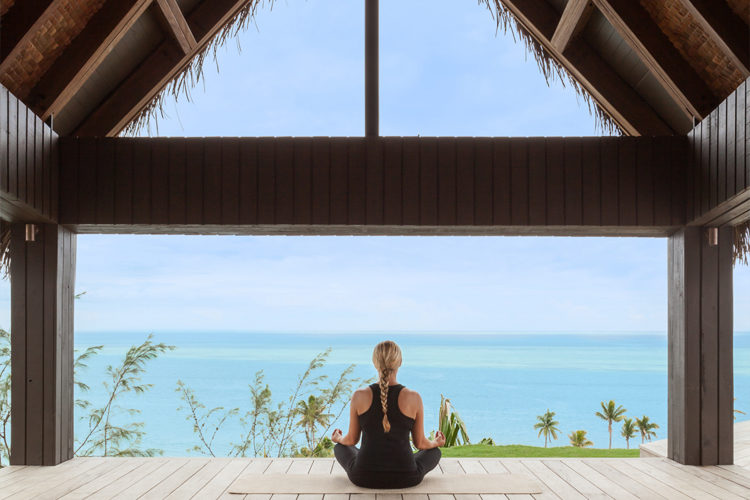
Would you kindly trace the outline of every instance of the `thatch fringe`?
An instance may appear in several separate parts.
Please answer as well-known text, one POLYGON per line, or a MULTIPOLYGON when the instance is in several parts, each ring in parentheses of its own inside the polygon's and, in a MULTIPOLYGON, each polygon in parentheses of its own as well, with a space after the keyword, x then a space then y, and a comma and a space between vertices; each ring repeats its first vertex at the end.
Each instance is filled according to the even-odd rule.
POLYGON ((605 135, 623 135, 622 129, 606 110, 602 108, 594 98, 568 71, 524 26, 509 9, 504 6, 500 0, 478 0, 479 5, 484 4, 490 11, 496 21, 498 29, 502 28, 505 33, 510 32, 515 40, 521 40, 524 44, 526 49, 534 58, 548 85, 551 81, 558 80, 563 86, 570 85, 579 97, 583 99, 589 111, 595 118, 596 127, 605 135))
POLYGON ((10 253, 11 231, 11 227, 10 223, 0 219, 0 276, 5 280, 10 274, 10 253))
POLYGON ((741 264, 748 265, 750 258, 750 221, 748 221, 735 227, 734 250, 734 265, 741 264))
POLYGON ((207 57, 211 54, 218 71, 218 50, 230 39, 236 39, 238 50, 242 50, 237 35, 247 27, 254 18, 258 8, 267 3, 273 8, 274 0, 246 0, 245 5, 238 10, 235 14, 205 45, 185 66, 180 72, 173 77, 157 95, 153 97, 123 130, 119 135, 128 136, 136 135, 145 129, 150 136, 152 123, 158 134, 158 119, 166 117, 164 106, 166 97, 170 95, 177 101, 183 95, 188 101, 192 100, 191 91, 203 78, 203 68, 207 57))

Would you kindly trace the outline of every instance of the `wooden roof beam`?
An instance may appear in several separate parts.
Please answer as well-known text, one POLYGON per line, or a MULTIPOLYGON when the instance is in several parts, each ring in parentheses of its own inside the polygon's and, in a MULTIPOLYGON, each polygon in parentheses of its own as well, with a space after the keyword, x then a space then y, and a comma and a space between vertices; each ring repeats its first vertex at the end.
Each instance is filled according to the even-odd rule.
POLYGON ((552 46, 558 51, 562 53, 567 47, 570 42, 585 26, 589 19, 594 8, 593 3, 589 0, 569 0, 565 7, 564 11, 551 40, 552 46))
POLYGON ((734 13, 726 2, 711 0, 683 0, 684 6, 702 27, 711 40, 719 46, 746 78, 750 76, 750 30, 743 20, 734 13))
POLYGON ((563 53, 550 44, 558 25, 560 15, 544 0, 502 0, 505 5, 536 39, 544 46, 548 53, 566 67, 571 74, 613 118, 628 135, 671 135, 675 132, 641 96, 616 73, 586 41, 580 38, 573 39, 563 53))
POLYGON ((70 44, 30 92, 27 101, 31 108, 45 120, 51 115, 57 114, 62 110, 99 66, 105 58, 149 6, 153 0, 120 0, 106 2, 76 38, 70 44))
POLYGON ((54 13, 55 0, 36 0, 34 1, 17 1, 2 17, 0 33, 0 73, 5 72, 24 44, 43 24, 50 20, 54 13))
POLYGON ((197 42, 196 48, 186 55, 172 37, 165 40, 141 63, 139 67, 110 94, 76 129, 73 134, 79 136, 115 136, 133 119, 148 102, 162 90, 173 77, 177 75, 226 23, 242 8, 247 4, 248 0, 204 0, 188 14, 187 21, 197 42))
POLYGON ((687 116, 702 119, 712 111, 715 98, 705 81, 696 73, 637 0, 592 0, 607 19, 639 56, 646 66, 655 76, 673 99, 682 106, 687 116))
POLYGON ((156 0, 157 9, 160 15, 159 16, 165 28, 180 46, 184 54, 189 54, 196 48, 197 42, 176 0, 156 0))

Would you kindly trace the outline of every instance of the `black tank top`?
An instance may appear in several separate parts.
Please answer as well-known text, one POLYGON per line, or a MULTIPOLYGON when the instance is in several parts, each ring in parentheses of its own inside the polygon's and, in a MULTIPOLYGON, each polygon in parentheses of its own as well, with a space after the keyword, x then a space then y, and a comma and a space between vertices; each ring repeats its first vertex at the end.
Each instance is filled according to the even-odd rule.
POLYGON ((387 399, 387 413, 391 428, 389 432, 385 433, 382 425, 383 415, 380 397, 380 389, 378 384, 373 384, 369 387, 373 393, 372 403, 369 409, 358 417, 362 434, 362 445, 355 464, 354 469, 361 472, 365 471, 412 472, 416 470, 416 464, 409 440, 409 436, 415 421, 401 412, 398 405, 398 398, 403 386, 399 384, 389 387, 387 399))

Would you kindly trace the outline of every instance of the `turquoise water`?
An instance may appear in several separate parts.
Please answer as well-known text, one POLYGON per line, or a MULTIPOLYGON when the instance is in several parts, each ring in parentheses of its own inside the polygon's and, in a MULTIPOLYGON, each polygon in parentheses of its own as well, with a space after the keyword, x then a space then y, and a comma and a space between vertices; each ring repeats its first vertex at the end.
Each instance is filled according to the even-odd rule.
MULTIPOLYGON (((548 334, 344 334, 198 333, 156 333, 155 340, 178 346, 149 365, 143 381, 154 385, 148 393, 122 401, 124 405, 142 410, 135 420, 144 421, 147 435, 143 446, 162 449, 167 456, 190 455, 186 450, 196 444, 191 425, 177 409, 181 405, 175 386, 178 378, 194 389, 198 399, 208 407, 218 406, 247 408, 249 397, 248 385, 257 371, 263 369, 276 401, 288 396, 297 378, 314 355, 331 346, 332 352, 323 372, 335 377, 349 364, 358 364, 354 374, 367 379, 375 374, 370 363, 372 345, 388 337, 401 344, 405 360, 398 381, 420 392, 425 405, 427 431, 436 426, 440 394, 450 398, 467 425, 472 442, 490 436, 496 443, 542 445, 534 430, 535 417, 548 408, 556 412, 563 435, 556 444, 567 445, 566 435, 574 429, 586 429, 596 447, 607 447, 607 424, 594 416, 602 400, 613 399, 627 409, 629 416, 647 415, 660 426, 658 438, 666 437, 667 407, 667 334, 560 333, 548 334)), ((89 333, 76 333, 76 349, 103 343, 106 347, 80 376, 92 389, 86 397, 96 404, 105 396, 100 384, 107 364, 118 364, 128 346, 144 341, 146 333, 89 333)), ((750 334, 735 335, 735 388, 737 408, 750 410, 750 334)), ((226 453, 241 433, 237 422, 231 422, 216 437, 218 453, 226 453)), ((613 446, 626 447, 617 430, 613 446)), ((85 422, 76 422, 77 435, 85 430, 85 422)), ((343 420, 337 426, 347 428, 343 420)))

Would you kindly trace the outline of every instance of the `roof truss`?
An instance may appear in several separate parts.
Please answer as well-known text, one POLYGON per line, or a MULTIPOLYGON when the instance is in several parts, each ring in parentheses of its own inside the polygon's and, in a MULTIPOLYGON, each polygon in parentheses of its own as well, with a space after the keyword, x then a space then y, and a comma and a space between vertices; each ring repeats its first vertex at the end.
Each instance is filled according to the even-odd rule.
POLYGON ((564 11, 551 40, 551 45, 558 51, 562 53, 566 49, 572 38, 576 36, 583 28, 587 22, 594 8, 593 3, 589 0, 569 0, 564 11))

